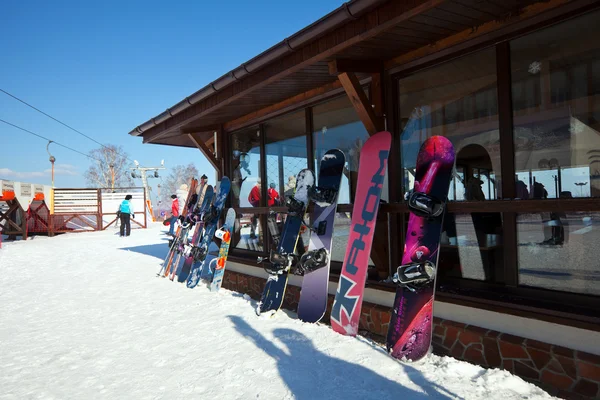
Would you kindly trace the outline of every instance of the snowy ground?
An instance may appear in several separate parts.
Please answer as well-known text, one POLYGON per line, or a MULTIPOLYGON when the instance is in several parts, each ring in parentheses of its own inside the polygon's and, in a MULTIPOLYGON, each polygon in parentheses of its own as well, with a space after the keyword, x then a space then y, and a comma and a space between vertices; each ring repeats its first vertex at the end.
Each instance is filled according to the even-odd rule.
POLYGON ((0 253, 0 399, 166 399, 189 398, 225 399, 340 399, 418 399, 428 397, 439 399, 543 399, 552 398, 540 389, 504 371, 488 370, 447 357, 431 356, 417 365, 405 365, 389 357, 380 346, 363 338, 342 337, 326 326, 300 323, 293 313, 279 312, 273 318, 257 317, 254 312, 255 302, 233 292, 222 290, 216 294, 203 287, 190 290, 179 284, 155 276, 166 250, 164 226, 157 224, 146 230, 135 230, 130 238, 119 238, 114 231, 62 235, 54 238, 37 237, 27 241, 4 243, 0 253))

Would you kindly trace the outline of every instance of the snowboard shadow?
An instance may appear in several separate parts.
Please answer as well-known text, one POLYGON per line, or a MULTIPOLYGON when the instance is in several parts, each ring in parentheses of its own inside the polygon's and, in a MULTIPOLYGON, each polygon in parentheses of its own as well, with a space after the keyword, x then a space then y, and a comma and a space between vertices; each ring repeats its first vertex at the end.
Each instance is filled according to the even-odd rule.
POLYGON ((430 382, 416 369, 402 365, 410 379, 417 385, 421 387, 425 393, 418 392, 380 375, 368 368, 327 355, 315 348, 311 340, 301 333, 287 328, 277 329, 273 331, 274 336, 286 346, 287 352, 281 349, 254 329, 240 317, 229 315, 228 317, 236 327, 238 332, 253 341, 256 346, 262 350, 276 361, 280 375, 295 398, 308 400, 319 399, 359 398, 364 399, 400 398, 421 399, 429 398, 438 399, 451 399, 448 395, 441 393, 437 390, 445 390, 430 382))
POLYGON ((130 251, 136 252, 158 258, 159 259, 164 260, 169 250, 168 244, 162 243, 157 243, 159 244, 145 245, 119 248, 119 250, 130 251))

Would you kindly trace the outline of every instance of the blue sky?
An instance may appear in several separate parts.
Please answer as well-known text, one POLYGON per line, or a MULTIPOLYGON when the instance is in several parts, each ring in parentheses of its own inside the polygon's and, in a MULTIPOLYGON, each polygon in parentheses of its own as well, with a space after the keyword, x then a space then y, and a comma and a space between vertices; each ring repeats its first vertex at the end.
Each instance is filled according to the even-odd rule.
MULTIPOLYGON (((146 144, 127 134, 134 128, 247 60, 318 19, 342 4, 342 0, 309 0, 294 2, 267 0, 252 2, 231 0, 227 2, 202 1, 176 2, 133 1, 126 2, 108 1, 99 2, 55 1, 4 2, 0 16, 0 87, 102 143, 122 145, 129 156, 146 166, 158 165, 163 158, 167 167, 192 162, 211 178, 214 170, 198 150, 146 144)), ((0 178, 35 183, 51 184, 46 141, 0 123, 0 178)), ((99 146, 0 92, 0 118, 86 153, 99 146)), ((85 187, 83 174, 90 164, 88 158, 52 144, 51 149, 56 159, 55 187, 85 187)))

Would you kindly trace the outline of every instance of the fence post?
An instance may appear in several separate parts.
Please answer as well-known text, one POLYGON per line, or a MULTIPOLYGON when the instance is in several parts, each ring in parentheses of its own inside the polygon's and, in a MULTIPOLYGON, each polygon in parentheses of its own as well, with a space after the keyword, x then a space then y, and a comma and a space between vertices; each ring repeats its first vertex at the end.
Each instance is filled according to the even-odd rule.
POLYGON ((147 206, 146 191, 144 189, 144 229, 147 229, 147 211, 148 213, 147 206))

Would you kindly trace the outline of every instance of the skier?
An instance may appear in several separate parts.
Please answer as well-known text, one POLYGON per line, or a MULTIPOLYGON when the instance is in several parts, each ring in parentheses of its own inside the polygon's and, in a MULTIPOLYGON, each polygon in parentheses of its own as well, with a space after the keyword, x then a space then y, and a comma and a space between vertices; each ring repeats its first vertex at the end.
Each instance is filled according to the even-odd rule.
POLYGON ((174 231, 175 223, 177 220, 180 214, 180 209, 179 200, 176 194, 174 194, 170 196, 172 200, 171 211, 170 226, 168 234, 169 235, 174 237, 175 235, 174 231))
POLYGON ((132 196, 128 194, 125 198, 120 205, 117 213, 121 223, 120 230, 120 237, 126 236, 130 236, 131 226, 130 222, 130 218, 135 218, 133 206, 131 202, 132 196))

